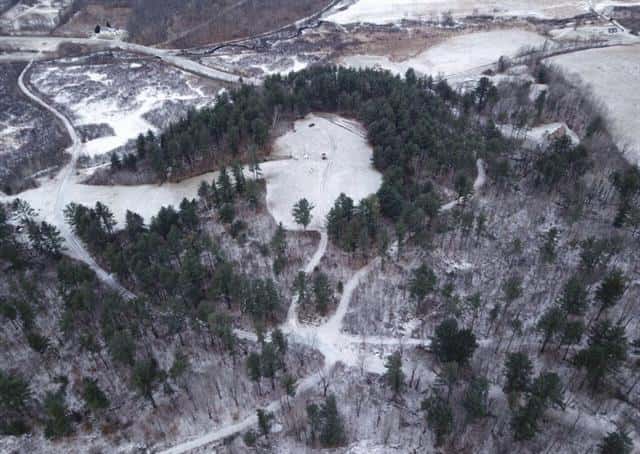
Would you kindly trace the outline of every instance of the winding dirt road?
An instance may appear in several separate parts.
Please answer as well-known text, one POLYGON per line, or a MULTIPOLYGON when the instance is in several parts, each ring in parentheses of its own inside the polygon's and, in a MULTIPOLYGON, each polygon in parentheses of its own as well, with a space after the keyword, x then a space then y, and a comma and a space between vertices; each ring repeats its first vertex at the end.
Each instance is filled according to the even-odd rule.
POLYGON ((96 273, 100 280, 119 293, 126 299, 132 299, 136 296, 119 284, 112 275, 98 265, 91 255, 81 243, 65 220, 64 215, 64 209, 69 201, 66 192, 81 150, 82 146, 79 136, 69 119, 30 90, 24 79, 32 65, 31 61, 21 73, 18 79, 18 86, 22 93, 32 101, 48 111, 62 122, 71 140, 71 145, 67 150, 71 158, 67 164, 56 177, 57 183, 55 202, 53 208, 53 216, 55 220, 55 224, 60 230, 61 234, 66 242, 67 254, 85 263, 96 273))

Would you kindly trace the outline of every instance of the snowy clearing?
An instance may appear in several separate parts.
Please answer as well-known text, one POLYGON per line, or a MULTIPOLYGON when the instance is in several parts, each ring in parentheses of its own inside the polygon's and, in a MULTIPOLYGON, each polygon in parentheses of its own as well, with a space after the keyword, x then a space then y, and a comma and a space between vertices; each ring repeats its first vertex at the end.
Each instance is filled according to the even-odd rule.
POLYGON ((320 116, 312 114, 294 124, 295 128, 276 140, 273 157, 285 159, 265 163, 261 165, 267 184, 267 207, 274 218, 288 229, 298 229, 291 215, 292 206, 302 198, 307 198, 315 207, 312 213, 313 218, 309 228, 313 230, 323 230, 326 216, 340 193, 345 193, 357 202, 371 194, 376 192, 382 181, 382 177, 371 165, 372 150, 366 140, 366 131, 356 122, 333 116, 320 116))
POLYGON ((475 71, 480 72, 496 62, 502 56, 513 56, 521 49, 526 47, 543 45, 547 39, 536 33, 519 29, 508 29, 485 32, 472 33, 454 37, 432 47, 409 59, 402 61, 392 61, 386 56, 364 55, 356 55, 344 57, 342 63, 347 66, 355 68, 374 67, 388 70, 395 74, 403 75, 409 67, 422 74, 453 76, 475 71))
MULTIPOLYGON (((171 205, 178 206, 184 197, 191 199, 197 197, 198 187, 203 180, 210 182, 217 174, 209 173, 177 183, 168 183, 161 185, 116 186, 103 186, 85 185, 80 183, 85 177, 81 174, 72 176, 65 194, 68 203, 73 202, 93 206, 98 201, 102 202, 112 210, 120 228, 124 227, 126 211, 130 210, 139 214, 148 222, 156 215, 161 208, 171 205)), ((54 207, 59 177, 40 181, 41 186, 17 195, 16 197, 27 201, 36 211, 40 218, 49 222, 55 223, 54 207)))
POLYGON ((619 148, 624 151, 629 162, 640 163, 640 136, 638 132, 640 128, 640 45, 594 49, 557 56, 546 60, 566 70, 570 76, 590 86, 596 98, 604 103, 611 123, 612 132, 619 148))

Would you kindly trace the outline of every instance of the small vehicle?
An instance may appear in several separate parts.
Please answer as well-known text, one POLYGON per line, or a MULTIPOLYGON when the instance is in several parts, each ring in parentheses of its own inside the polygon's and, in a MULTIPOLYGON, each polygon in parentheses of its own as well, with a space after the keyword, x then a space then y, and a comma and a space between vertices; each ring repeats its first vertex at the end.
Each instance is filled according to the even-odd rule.
POLYGON ((327 159, 327 155, 324 151, 321 155, 321 159, 323 160, 327 160, 328 158, 327 159))

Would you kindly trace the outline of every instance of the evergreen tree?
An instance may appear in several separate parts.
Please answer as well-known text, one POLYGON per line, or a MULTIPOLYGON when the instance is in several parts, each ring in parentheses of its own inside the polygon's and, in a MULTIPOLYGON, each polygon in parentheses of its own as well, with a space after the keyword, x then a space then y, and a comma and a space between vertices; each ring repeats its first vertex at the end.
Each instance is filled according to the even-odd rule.
POLYGON ((583 315, 587 308, 587 292, 583 282, 577 275, 573 275, 567 282, 563 288, 562 294, 560 298, 560 303, 565 312, 571 315, 583 315))
POLYGON ((514 434, 514 438, 518 441, 528 440, 534 437, 537 433, 539 429, 539 422, 547 408, 554 405, 564 409, 562 384, 557 374, 553 373, 542 373, 533 382, 528 392, 529 393, 527 401, 525 405, 517 409, 512 419, 511 424, 514 434))
POLYGON ((141 360, 135 363, 132 375, 132 381, 134 386, 140 394, 143 397, 149 400, 152 404, 155 410, 157 407, 153 394, 156 387, 163 378, 163 371, 159 368, 156 359, 153 357, 141 360))
POLYGON ((260 355, 255 352, 251 352, 247 357, 246 361, 248 372, 250 379, 256 383, 260 390, 260 380, 262 376, 262 369, 260 355))
POLYGON ((85 377, 83 380, 83 385, 82 396, 87 406, 94 411, 100 410, 108 408, 110 404, 109 400, 100 387, 95 379, 85 377))
POLYGON ((319 433, 322 429, 322 420, 320 408, 317 404, 313 403, 306 407, 307 418, 309 427, 311 443, 315 443, 317 437, 319 433))
POLYGON ((470 329, 459 329, 456 319, 446 319, 437 326, 435 330, 435 334, 432 340, 432 350, 441 363, 457 362, 460 365, 465 365, 471 357, 477 347, 476 337, 470 329))
POLYGON ((588 346, 577 353, 574 359, 575 366, 586 369, 586 377, 591 388, 595 391, 600 390, 606 378, 611 375, 617 372, 627 357, 627 351, 628 347, 626 335, 624 326, 618 325, 614 325, 608 320, 597 321, 589 336, 588 346))
POLYGON ((320 410, 320 414, 322 421, 322 428, 320 434, 320 441, 324 447, 335 447, 343 445, 346 441, 346 436, 343 424, 342 418, 339 413, 337 407, 335 395, 331 394, 326 397, 325 401, 320 410))
POLYGON ((435 274, 431 268, 427 264, 423 264, 413 271, 409 284, 410 296, 418 301, 424 300, 428 294, 432 293, 435 289, 437 284, 437 279, 435 274))
POLYGON ((236 193, 241 195, 245 193, 246 189, 246 184, 245 177, 243 171, 241 167, 238 163, 234 163, 232 167, 232 172, 235 184, 235 189, 236 193))
POLYGON ((130 241, 135 242, 139 235, 145 231, 144 219, 138 214, 127 210, 125 217, 125 230, 130 241))
POLYGON ((256 414, 257 412, 258 424, 259 428, 263 436, 267 437, 270 432, 271 428, 272 420, 274 419, 274 415, 270 412, 263 409, 257 409, 256 414))
POLYGON ((595 295, 596 299, 599 304, 599 308, 596 319, 599 319, 603 311, 615 306, 625 293, 627 280, 620 269, 612 269, 605 277, 597 289, 595 295))
POLYGON ((111 154, 110 161, 111 169, 115 171, 115 170, 119 170, 121 167, 121 162, 119 157, 117 153, 113 152, 111 154))
POLYGON ((219 173, 218 180, 216 185, 220 199, 224 203, 228 204, 232 202, 235 195, 234 190, 227 170, 224 166, 219 173))
POLYGON ((21 413, 25 408, 27 402, 31 396, 29 382, 20 375, 12 373, 8 373, 0 370, 0 407, 5 414, 14 413, 21 413))
POLYGON ((287 261, 287 255, 286 255, 288 244, 287 246, 286 233, 282 223, 279 223, 275 233, 271 241, 271 248, 275 255, 273 266, 274 274, 279 275, 283 270, 286 265, 287 261))
POLYGON ((506 380, 503 389, 506 394, 526 392, 525 391, 529 388, 533 369, 533 365, 527 354, 523 352, 518 352, 514 353, 509 353, 505 362, 504 373, 506 380))
POLYGON ((465 390, 463 398, 463 406, 466 412, 467 418, 470 422, 486 417, 488 414, 488 397, 489 383, 487 379, 483 377, 473 377, 465 390))
POLYGON ((426 419, 427 423, 436 436, 436 441, 435 446, 437 447, 442 445, 447 437, 453 430, 454 419, 452 410, 447 401, 437 394, 433 394, 422 402, 421 405, 422 410, 426 412, 426 419))
POLYGON ((309 302, 310 296, 310 292, 309 285, 306 273, 303 271, 299 271, 294 280, 293 289, 294 292, 297 296, 299 304, 304 307, 309 302))
POLYGON ((325 316, 332 298, 332 292, 329 283, 328 276, 324 273, 319 271, 319 272, 314 273, 313 280, 313 291, 315 302, 315 306, 318 313, 325 316))
POLYGON ((544 241, 542 245, 540 250, 541 258, 544 263, 551 263, 555 260, 556 254, 556 250, 558 239, 558 229, 552 228, 544 234, 544 241))
POLYGON ((385 365, 386 371, 384 375, 386 381, 393 391, 394 398, 404 390, 405 384, 405 375, 402 369, 402 357, 400 351, 397 351, 388 356, 385 365))
POLYGON ((312 220, 312 216, 311 212, 314 207, 306 198, 302 198, 295 204, 292 211, 292 215, 296 223, 302 226, 305 230, 312 220))
POLYGON ((70 435, 73 431, 72 423, 65 399, 64 391, 62 389, 56 392, 47 392, 44 398, 43 404, 46 415, 44 433, 46 438, 55 439, 70 435))
POLYGON ((618 431, 608 433, 604 438, 602 442, 599 446, 599 454, 630 454, 633 450, 633 442, 626 432, 618 431))
POLYGON ((557 305, 553 305, 546 310, 536 324, 536 328, 543 336, 543 341, 541 347, 540 352, 543 353, 549 341, 560 335, 564 330, 566 323, 566 315, 563 309, 557 305))

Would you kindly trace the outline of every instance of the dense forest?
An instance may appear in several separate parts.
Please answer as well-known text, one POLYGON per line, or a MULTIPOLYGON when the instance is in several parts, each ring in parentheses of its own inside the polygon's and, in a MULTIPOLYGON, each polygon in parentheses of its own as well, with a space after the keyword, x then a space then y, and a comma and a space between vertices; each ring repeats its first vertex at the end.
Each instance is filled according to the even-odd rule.
MULTIPOLYGON (((418 237, 432 227, 440 204, 440 196, 434 185, 435 180, 455 188, 462 197, 470 193, 478 159, 482 159, 495 169, 506 167, 493 164, 500 160, 509 143, 490 121, 484 121, 480 114, 497 100, 497 90, 485 77, 471 93, 463 97, 451 89, 445 81, 436 82, 431 78, 417 78, 411 70, 404 79, 383 72, 368 70, 363 71, 326 66, 312 68, 285 76, 276 75, 267 79, 263 87, 243 86, 220 96, 214 107, 191 112, 182 120, 172 125, 157 138, 152 134, 138 137, 136 154, 114 161, 114 167, 124 166, 132 168, 142 161, 148 163, 161 178, 169 178, 239 161, 255 166, 268 151, 271 127, 279 121, 291 121, 313 111, 333 112, 362 121, 368 132, 368 139, 374 149, 373 164, 385 176, 375 204, 381 214, 401 226, 407 233, 418 237)), ((357 237, 344 241, 345 246, 354 249, 357 237)), ((369 236, 375 239, 375 230, 370 222, 369 236)))

